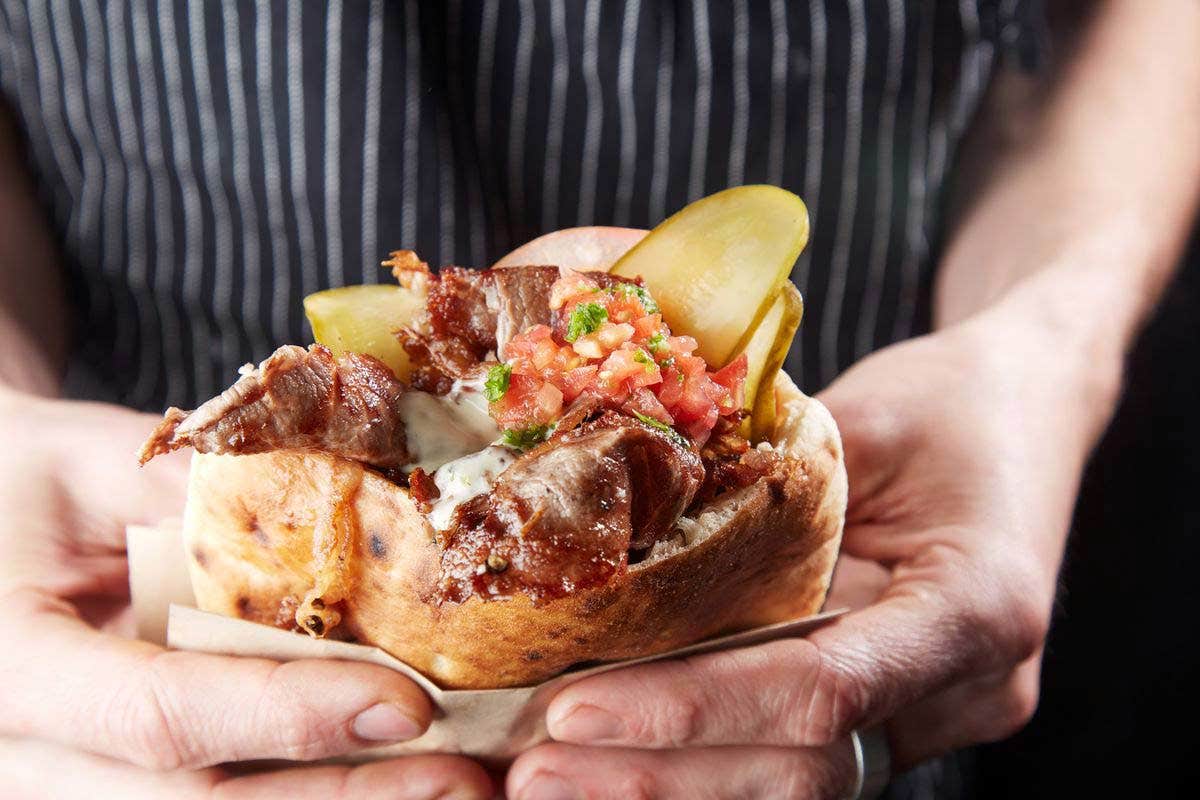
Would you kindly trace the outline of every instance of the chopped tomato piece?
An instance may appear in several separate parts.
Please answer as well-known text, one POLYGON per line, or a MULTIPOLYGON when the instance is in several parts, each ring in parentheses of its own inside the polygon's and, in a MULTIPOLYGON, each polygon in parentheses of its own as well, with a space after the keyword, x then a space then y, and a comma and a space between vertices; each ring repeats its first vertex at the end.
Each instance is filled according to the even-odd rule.
POLYGON ((639 388, 633 392, 622 408, 628 412, 635 412, 670 425, 675 422, 659 398, 649 388, 639 388))
POLYGON ((734 414, 741 410, 747 367, 745 356, 712 373, 704 360, 695 354, 697 343, 691 336, 673 336, 663 321, 656 304, 642 286, 624 285, 602 289, 595 280, 577 273, 568 273, 552 286, 550 306, 567 319, 579 308, 578 321, 565 329, 536 325, 514 337, 505 349, 512 376, 506 393, 490 405, 492 416, 506 429, 554 422, 567 405, 586 392, 596 395, 608 406, 671 424, 698 443, 704 442, 720 416, 734 414))
POLYGON ((589 294, 599 288, 597 283, 592 279, 580 273, 572 272, 560 278, 552 285, 549 300, 549 307, 553 310, 563 308, 567 301, 580 295, 589 294))
POLYGON ((640 342, 648 340, 658 333, 662 327, 662 323, 661 314, 649 314, 632 321, 635 330, 634 335, 634 339, 640 342))
POLYGON ((594 384, 599 367, 593 365, 577 367, 563 373, 560 387, 563 393, 565 403, 569 403, 575 400, 585 390, 594 384))
POLYGON ((503 397, 490 405, 491 414, 501 428, 525 428, 532 424, 549 424, 558 418, 562 411, 563 394, 558 388, 537 378, 514 373, 510 379, 510 385, 503 397))
POLYGON ((736 409, 741 409, 744 402, 744 386, 748 369, 748 359, 745 352, 724 367, 712 374, 712 380, 727 389, 729 393, 728 401, 736 409))
POLYGON ((672 351, 678 355, 690 355, 697 349, 698 345, 697 341, 693 337, 687 336, 669 336, 668 343, 672 351))

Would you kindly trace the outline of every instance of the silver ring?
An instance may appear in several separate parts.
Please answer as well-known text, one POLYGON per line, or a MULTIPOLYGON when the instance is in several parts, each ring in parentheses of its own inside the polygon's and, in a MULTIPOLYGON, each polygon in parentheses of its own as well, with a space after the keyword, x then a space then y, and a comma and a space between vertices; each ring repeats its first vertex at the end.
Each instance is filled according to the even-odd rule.
POLYGON ((854 754, 856 774, 854 787, 846 800, 874 800, 880 796, 890 781, 890 750, 885 731, 881 727, 862 732, 852 731, 850 736, 854 754))

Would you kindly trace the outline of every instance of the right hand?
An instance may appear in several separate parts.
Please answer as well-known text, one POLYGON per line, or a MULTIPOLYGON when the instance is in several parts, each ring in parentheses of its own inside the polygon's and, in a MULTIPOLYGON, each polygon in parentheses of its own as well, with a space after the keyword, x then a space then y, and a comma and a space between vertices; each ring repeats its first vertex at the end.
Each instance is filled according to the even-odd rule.
POLYGON ((132 639, 124 526, 180 515, 184 504, 187 457, 169 457, 139 471, 134 454, 156 418, 107 405, 39 399, 0 388, 0 605, 6 611, 6 641, 0 655, 0 774, 12 777, 19 797, 81 797, 101 786, 120 797, 393 797, 398 798, 489 797, 492 784, 480 765, 451 755, 410 757, 356 767, 289 769, 239 778, 212 766, 226 762, 268 759, 306 761, 329 758, 361 748, 414 738, 430 725, 432 705, 418 686, 399 674, 375 665, 314 660, 287 662, 171 651, 132 639))

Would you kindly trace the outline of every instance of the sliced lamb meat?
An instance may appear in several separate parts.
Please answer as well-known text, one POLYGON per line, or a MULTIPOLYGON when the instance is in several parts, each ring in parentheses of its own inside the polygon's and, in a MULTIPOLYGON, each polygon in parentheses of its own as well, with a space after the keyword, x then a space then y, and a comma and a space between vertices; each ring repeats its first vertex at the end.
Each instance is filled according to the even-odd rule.
POLYGON ((703 481, 703 469, 698 453, 682 444, 676 437, 616 412, 609 412, 531 451, 501 474, 492 491, 468 501, 456 511, 455 525, 445 536, 439 599, 460 602, 473 594, 492 599, 523 593, 538 598, 560 596, 587 586, 599 585, 627 567, 629 550, 648 547, 666 536, 703 481))
POLYGON ((411 386, 418 390, 441 395, 447 393, 455 380, 467 379, 479 369, 482 360, 466 340, 455 337, 446 338, 426 336, 410 328, 402 328, 397 334, 409 358, 410 372, 408 379, 411 386))
POLYGON ((568 406, 555 424, 555 428, 551 438, 559 439, 578 428, 592 418, 596 417, 604 409, 605 401, 591 392, 586 392, 581 395, 568 406))
POLYGON ((748 486, 764 478, 775 476, 781 480, 785 479, 791 469, 789 461, 777 452, 771 450, 752 448, 742 440, 743 446, 739 448, 731 447, 719 452, 705 448, 702 458, 705 470, 705 479, 692 500, 693 507, 703 505, 719 495, 748 486))
POLYGON ((496 307, 496 323, 494 331, 495 351, 502 362, 505 357, 505 347, 513 337, 538 324, 551 324, 552 314, 549 304, 550 289, 560 276, 560 269, 550 266, 529 266, 495 269, 484 274, 493 282, 496 307))
POLYGON ((284 449, 301 449, 321 451, 384 469, 395 469, 410 461, 398 401, 405 387, 383 363, 370 356, 349 353, 338 359, 324 346, 314 345, 307 350, 297 346, 282 346, 256 369, 243 376, 228 390, 189 413, 172 407, 138 454, 142 464, 159 454, 189 446, 203 453, 248 454, 284 449))
POLYGON ((434 339, 457 339, 480 360, 495 349, 495 336, 497 325, 495 305, 488 302, 491 280, 489 272, 482 272, 456 267, 446 267, 441 270, 429 291, 428 310, 434 339))

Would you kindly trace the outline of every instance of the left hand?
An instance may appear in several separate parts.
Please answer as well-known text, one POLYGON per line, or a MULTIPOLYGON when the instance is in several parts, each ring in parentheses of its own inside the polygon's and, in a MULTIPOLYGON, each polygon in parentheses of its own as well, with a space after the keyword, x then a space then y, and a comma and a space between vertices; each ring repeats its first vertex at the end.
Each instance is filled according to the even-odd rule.
POLYGON ((1008 736, 1028 722, 1037 704, 1039 665, 1064 543, 1083 462, 1112 408, 1116 382, 1111 374, 1096 375, 1095 358, 1064 343, 1050 324, 1033 323, 1002 306, 950 329, 887 348, 851 369, 821 396, 842 428, 851 490, 843 548, 828 607, 851 605, 859 609, 807 637, 609 672, 568 686, 550 704, 547 727, 556 742, 527 752, 512 766, 507 783, 511 798, 654 798, 843 797, 856 777, 848 733, 886 723, 896 769, 957 747, 1008 736))

